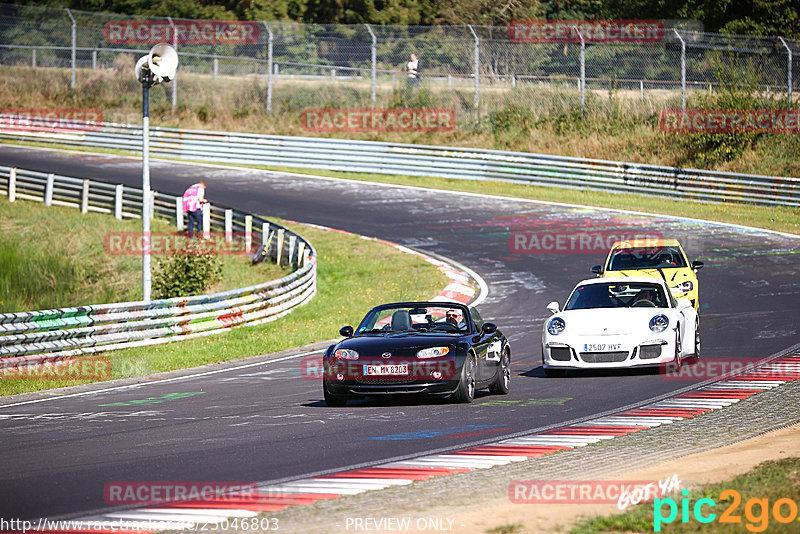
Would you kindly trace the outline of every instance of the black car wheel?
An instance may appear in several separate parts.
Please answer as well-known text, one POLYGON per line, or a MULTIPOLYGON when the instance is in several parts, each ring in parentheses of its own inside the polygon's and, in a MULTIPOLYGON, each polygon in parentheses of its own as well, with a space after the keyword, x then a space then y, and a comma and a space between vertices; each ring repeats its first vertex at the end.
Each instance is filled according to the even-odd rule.
POLYGON ((494 382, 490 385, 489 389, 492 394, 498 394, 503 395, 508 394, 510 383, 510 353, 506 347, 501 355, 497 375, 494 382))
POLYGON ((700 338, 699 323, 698 319, 695 330, 694 354, 693 357, 695 360, 700 358, 700 338))
POLYGON ((680 355, 681 351, 681 340, 680 331, 679 327, 676 331, 676 340, 675 342, 676 346, 674 363, 676 371, 680 371, 683 365, 683 360, 680 355))
POLYGON ((475 383, 475 359, 473 355, 469 353, 462 367, 462 372, 458 387, 453 397, 456 402, 463 403, 471 403, 474 398, 476 384, 475 383))
POLYGON ((333 395, 329 393, 327 387, 323 382, 323 391, 325 403, 330 407, 344 407, 347 402, 347 398, 333 395))

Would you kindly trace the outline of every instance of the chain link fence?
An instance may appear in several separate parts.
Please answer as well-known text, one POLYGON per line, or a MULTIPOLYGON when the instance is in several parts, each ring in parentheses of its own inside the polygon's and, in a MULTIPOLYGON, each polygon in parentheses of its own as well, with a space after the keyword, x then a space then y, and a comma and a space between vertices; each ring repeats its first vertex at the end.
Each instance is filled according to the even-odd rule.
MULTIPOLYGON (((797 85, 800 42, 778 37, 754 37, 705 33, 682 21, 664 21, 663 34, 657 42, 520 42, 511 36, 508 27, 472 26, 415 26, 333 25, 266 22, 196 21, 140 17, 40 7, 0 4, 0 65, 70 69, 71 87, 95 70, 111 69, 122 52, 137 57, 147 53, 153 44, 165 41, 176 46, 180 59, 180 73, 216 79, 235 77, 255 80, 251 103, 268 112, 294 112, 313 107, 383 108, 390 107, 436 107, 456 110, 460 125, 512 104, 526 107, 539 114, 557 113, 573 109, 600 106, 614 94, 647 103, 649 111, 685 105, 687 93, 717 91, 726 83, 743 85, 792 103, 793 85, 797 85), (419 57, 419 83, 408 76, 407 63, 412 52, 419 57)), ((181 93, 181 75, 167 88, 172 107, 203 97, 195 89, 181 93)))

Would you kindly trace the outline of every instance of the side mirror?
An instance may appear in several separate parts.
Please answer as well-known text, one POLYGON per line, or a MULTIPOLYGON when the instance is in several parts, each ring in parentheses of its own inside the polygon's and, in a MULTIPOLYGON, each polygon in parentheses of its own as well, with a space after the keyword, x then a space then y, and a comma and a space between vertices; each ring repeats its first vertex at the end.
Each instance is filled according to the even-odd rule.
POLYGON ((598 275, 598 276, 602 274, 602 266, 600 265, 596 265, 591 267, 591 272, 594 274, 598 275))
POLYGON ((481 332, 484 334, 490 335, 496 332, 497 328, 496 324, 489 322, 485 322, 481 328, 481 332))
POLYGON ((677 301, 677 308, 678 310, 682 310, 688 308, 692 308, 693 306, 690 300, 686 298, 678 298, 677 301))
POLYGON ((348 325, 349 326, 343 326, 339 331, 340 335, 341 335, 345 337, 352 337, 354 333, 354 331, 353 327, 348 325))
POLYGON ((691 263, 691 268, 695 271, 696 271, 700 269, 704 266, 704 262, 697 260, 696 260, 691 263))
POLYGON ((546 309, 550 311, 552 315, 553 314, 557 313, 561 310, 557 301, 553 301, 547 305, 546 309))

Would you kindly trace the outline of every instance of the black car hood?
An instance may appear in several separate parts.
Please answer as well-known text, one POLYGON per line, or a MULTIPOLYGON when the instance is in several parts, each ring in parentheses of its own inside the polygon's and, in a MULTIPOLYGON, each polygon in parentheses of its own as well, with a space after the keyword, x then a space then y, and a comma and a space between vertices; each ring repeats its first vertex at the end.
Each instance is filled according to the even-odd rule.
POLYGON ((371 334, 349 338, 340 342, 335 348, 349 348, 365 355, 374 354, 379 354, 384 351, 407 349, 419 349, 437 346, 455 346, 462 339, 462 335, 445 335, 433 333, 410 333, 380 334, 371 334))

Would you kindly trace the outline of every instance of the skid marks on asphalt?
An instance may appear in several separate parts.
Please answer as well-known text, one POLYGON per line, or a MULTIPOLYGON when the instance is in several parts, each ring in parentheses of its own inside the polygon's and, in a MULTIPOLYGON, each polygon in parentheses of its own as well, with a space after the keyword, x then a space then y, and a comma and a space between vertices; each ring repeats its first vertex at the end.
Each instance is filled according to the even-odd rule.
POLYGON ((217 378, 219 382, 247 381, 254 382, 275 380, 299 376, 301 373, 299 366, 294 367, 284 367, 267 369, 262 371, 258 371, 238 374, 233 376, 217 378))

